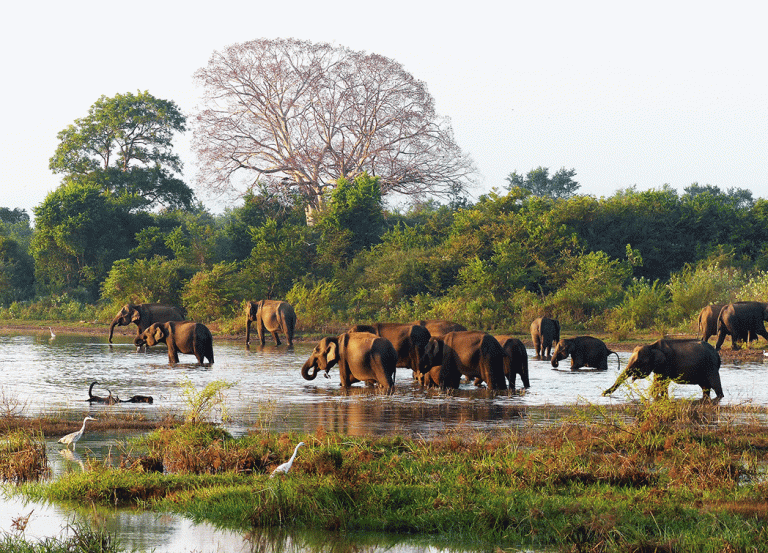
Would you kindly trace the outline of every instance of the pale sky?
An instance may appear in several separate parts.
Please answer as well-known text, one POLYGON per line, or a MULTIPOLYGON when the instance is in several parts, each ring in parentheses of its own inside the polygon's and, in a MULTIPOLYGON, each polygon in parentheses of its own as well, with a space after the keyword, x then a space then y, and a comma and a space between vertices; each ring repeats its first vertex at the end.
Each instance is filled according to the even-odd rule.
MULTIPOLYGON (((45 1, 5 6, 0 34, 5 70, 0 95, 3 109, 0 155, 1 207, 26 209, 30 214, 61 181, 47 167, 57 144, 56 133, 84 115, 99 96, 147 90, 156 97, 175 101, 188 116, 200 98, 191 77, 217 49, 253 39, 287 37, 331 43, 390 57, 427 85, 440 114, 451 118, 457 144, 472 156, 482 175, 474 196, 506 185, 506 176, 513 171, 525 173, 538 166, 575 169, 581 193, 601 197, 632 185, 643 191, 669 184, 680 192, 692 183, 751 189, 755 197, 768 197, 768 48, 765 25, 768 7, 762 2, 655 1, 645 2, 544 1, 506 2, 484 0, 450 3, 417 0, 377 2, 279 2, 222 0, 194 3, 138 0, 133 2, 45 1)), ((195 189, 195 165, 189 148, 191 131, 174 143, 185 164, 184 179, 195 189)), ((198 197, 218 212, 220 207, 198 191, 198 197)))

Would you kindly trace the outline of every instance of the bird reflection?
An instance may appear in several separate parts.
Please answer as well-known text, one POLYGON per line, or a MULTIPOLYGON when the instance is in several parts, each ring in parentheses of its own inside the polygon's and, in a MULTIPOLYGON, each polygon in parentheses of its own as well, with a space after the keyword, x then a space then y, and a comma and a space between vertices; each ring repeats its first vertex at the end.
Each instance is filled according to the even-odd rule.
POLYGON ((82 458, 79 454, 68 449, 63 449, 59 451, 61 455, 66 461, 79 464, 82 471, 85 472, 86 468, 82 458))

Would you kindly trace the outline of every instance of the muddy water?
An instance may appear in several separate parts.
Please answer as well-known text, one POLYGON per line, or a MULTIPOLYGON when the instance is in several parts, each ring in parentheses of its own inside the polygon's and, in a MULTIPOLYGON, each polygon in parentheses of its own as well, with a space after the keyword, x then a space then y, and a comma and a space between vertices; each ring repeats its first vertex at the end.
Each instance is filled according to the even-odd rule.
MULTIPOLYGON (((534 422, 536 417, 558 416, 556 410, 525 408, 580 403, 606 404, 634 400, 648 388, 646 380, 619 389, 612 398, 603 398, 600 392, 612 384, 618 374, 615 355, 610 358, 608 372, 555 370, 548 363, 530 359, 530 389, 524 392, 492 394, 469 385, 448 394, 418 387, 408 370, 398 369, 395 392, 388 396, 358 384, 349 390, 340 389, 338 372, 332 369, 330 378, 319 377, 313 381, 304 381, 299 372, 313 345, 246 347, 242 343, 218 342, 214 345, 215 363, 209 367, 195 366, 193 356, 181 356, 182 363, 170 367, 165 348, 154 347, 147 353, 137 353, 127 334, 109 345, 104 337, 61 334, 50 340, 47 329, 39 334, 0 335, 0 413, 14 412, 27 416, 52 415, 74 420, 110 413, 136 413, 151 419, 184 414, 188 409, 182 383, 191 383, 197 391, 217 380, 231 385, 224 393, 223 409, 210 414, 236 435, 255 427, 275 431, 313 431, 319 428, 356 435, 373 433, 429 437, 456 429, 501 429, 534 422), (93 393, 104 397, 110 392, 125 400, 134 395, 153 396, 153 404, 90 405, 87 401, 89 383, 98 381, 93 393)), ((248 551, 264 536, 242 536, 175 517, 117 512, 102 515, 124 545, 142 550, 167 551, 248 551)), ((726 405, 749 404, 768 405, 768 373, 763 363, 726 364, 720 369, 726 405)), ((29 537, 53 536, 71 521, 72 507, 20 504, 19 499, 0 500, 0 532, 9 531, 13 519, 34 509, 27 531, 29 537)), ((117 454, 125 437, 88 431, 78 445, 78 455, 102 458, 117 454)), ((83 456, 62 457, 60 445, 53 440, 47 445, 54 475, 70 470, 84 470, 83 456)), ((694 386, 671 385, 672 396, 698 398, 701 390, 694 386)), ((277 538, 277 548, 300 551, 302 540, 294 536, 277 538)), ((417 545, 388 545, 386 551, 422 551, 417 545)), ((622 367, 626 365, 629 353, 620 353, 622 367)), ((376 551, 378 546, 369 546, 366 551, 376 551)))

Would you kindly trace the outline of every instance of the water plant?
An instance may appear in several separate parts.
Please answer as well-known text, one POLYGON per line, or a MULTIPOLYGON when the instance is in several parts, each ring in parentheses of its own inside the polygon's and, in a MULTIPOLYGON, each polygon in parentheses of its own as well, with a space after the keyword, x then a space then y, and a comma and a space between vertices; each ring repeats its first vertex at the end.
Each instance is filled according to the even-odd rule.
POLYGON ((199 391, 187 376, 180 384, 184 400, 186 405, 185 418, 188 422, 202 422, 209 421, 214 412, 218 410, 220 420, 225 421, 228 419, 223 392, 236 384, 220 380, 216 380, 208 383, 203 389, 199 391))
POLYGON ((11 431, 0 439, 0 480, 15 482, 21 482, 38 479, 48 472, 44 438, 42 433, 21 429, 11 431))

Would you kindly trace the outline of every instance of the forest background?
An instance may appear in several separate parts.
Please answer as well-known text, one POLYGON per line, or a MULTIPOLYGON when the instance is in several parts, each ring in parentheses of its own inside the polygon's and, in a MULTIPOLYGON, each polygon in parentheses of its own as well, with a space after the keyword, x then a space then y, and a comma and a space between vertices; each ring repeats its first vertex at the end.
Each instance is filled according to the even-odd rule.
POLYGON ((195 199, 194 191, 179 177, 180 163, 172 150, 172 135, 186 130, 186 121, 173 103, 142 92, 98 99, 87 116, 59 133, 60 144, 50 161, 50 169, 63 175, 61 185, 34 209, 35 225, 23 209, 0 208, 0 319, 109 322, 123 303, 160 302, 184 307, 189 317, 223 334, 244 331, 243 303, 251 299, 286 299, 297 309, 299 331, 333 332, 353 322, 446 318, 476 329, 527 334, 531 320, 544 314, 558 318, 567 329, 607 332, 618 341, 639 330, 694 332, 697 313, 708 303, 768 299, 768 200, 753 197, 751 190, 693 183, 681 193, 666 185, 643 192, 632 186, 600 198, 580 194, 575 169, 536 168, 523 175, 512 171, 504 184, 472 202, 460 185, 438 197, 424 193, 412 195, 404 208, 386 206, 380 178, 359 171, 353 178, 338 177, 325 191, 310 219, 306 197, 293 188, 256 183, 244 196, 242 204, 215 215, 195 199), (98 142, 118 128, 129 136, 114 156, 98 142))

